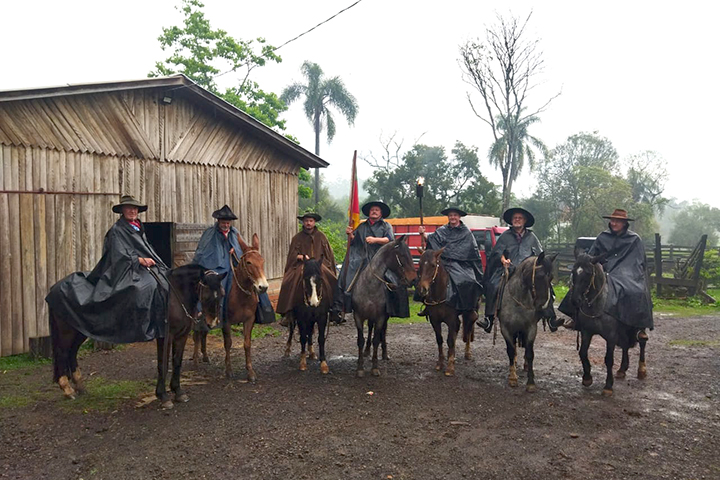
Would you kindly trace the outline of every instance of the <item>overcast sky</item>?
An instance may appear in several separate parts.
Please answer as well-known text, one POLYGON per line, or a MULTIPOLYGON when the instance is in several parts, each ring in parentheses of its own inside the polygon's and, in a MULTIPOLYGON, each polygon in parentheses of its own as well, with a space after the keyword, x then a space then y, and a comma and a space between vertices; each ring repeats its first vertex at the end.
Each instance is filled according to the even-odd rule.
MULTIPOLYGON (((305 59, 318 63, 328 76, 340 76, 357 99, 361 110, 353 128, 340 121, 334 143, 321 145, 321 156, 332 165, 325 173, 330 180, 348 175, 353 151, 380 153, 379 135, 396 132, 407 148, 422 135, 422 143, 445 146, 449 153, 456 140, 479 147, 485 176, 500 185, 502 177, 483 160, 492 136, 487 126, 474 116, 465 97, 471 87, 463 82, 458 62, 460 44, 484 34, 484 25, 494 23, 495 14, 525 16, 533 9, 528 33, 539 38, 546 65, 541 84, 528 100, 532 108, 562 89, 562 94, 550 106, 530 132, 552 147, 576 133, 597 131, 611 140, 622 157, 652 149, 667 160, 671 177, 665 193, 683 200, 695 199, 719 207, 720 151, 713 139, 718 136, 720 101, 718 50, 720 3, 695 1, 673 2, 594 2, 456 1, 365 0, 314 31, 278 50, 284 62, 257 70, 253 78, 266 90, 280 92, 288 83, 302 79, 299 68, 305 59)), ((157 40, 162 28, 181 24, 182 16, 174 8, 178 1, 27 1, 17 2, 2 1, 3 26, 0 30, 0 90, 8 89, 142 78, 165 56, 157 40)), ((354 0, 221 1, 206 0, 204 12, 214 28, 223 28, 235 37, 248 39, 263 35, 272 46, 281 44, 350 5, 354 0)), ((313 132, 297 103, 286 113, 287 129, 311 152, 314 147, 313 132)), ((517 184, 516 195, 527 196, 533 191, 533 174, 525 173, 517 184)), ((371 168, 361 164, 360 178, 371 176, 371 168)), ((233 82, 228 74, 221 83, 233 82)))

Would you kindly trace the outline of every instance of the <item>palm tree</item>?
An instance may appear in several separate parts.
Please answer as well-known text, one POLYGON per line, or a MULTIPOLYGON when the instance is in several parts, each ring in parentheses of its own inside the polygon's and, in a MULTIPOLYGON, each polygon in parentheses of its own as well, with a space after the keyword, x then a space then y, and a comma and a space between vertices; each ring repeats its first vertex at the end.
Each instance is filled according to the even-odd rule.
POLYGON ((501 169, 503 176, 502 211, 506 210, 509 206, 510 196, 512 185, 525 166, 526 160, 531 170, 535 168, 535 154, 534 149, 539 150, 543 155, 547 155, 547 148, 541 140, 528 133, 528 128, 541 120, 535 115, 515 119, 507 119, 500 116, 496 117, 497 130, 502 133, 491 146, 488 153, 490 164, 501 169))
MULTIPOLYGON (((349 125, 353 125, 358 111, 358 106, 355 98, 346 88, 343 82, 339 77, 325 78, 322 70, 318 64, 306 60, 302 65, 301 70, 306 79, 306 84, 294 83, 283 89, 280 99, 288 105, 304 95, 305 99, 303 106, 306 117, 312 125, 315 133, 315 154, 319 156, 320 148, 320 134, 324 127, 326 131, 328 144, 334 138, 336 131, 336 124, 329 107, 334 107, 345 117, 349 125)), ((315 203, 318 204, 319 180, 319 169, 315 168, 315 203)))

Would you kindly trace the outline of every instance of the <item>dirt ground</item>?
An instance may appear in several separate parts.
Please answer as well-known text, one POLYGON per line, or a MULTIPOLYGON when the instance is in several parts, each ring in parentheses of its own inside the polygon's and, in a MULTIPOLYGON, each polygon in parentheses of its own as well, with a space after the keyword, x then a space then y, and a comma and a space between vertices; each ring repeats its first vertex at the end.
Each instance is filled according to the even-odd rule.
MULTIPOLYGON (((575 333, 562 329, 559 333, 540 332, 536 346, 536 393, 526 393, 522 372, 520 388, 507 387, 507 361, 503 342, 492 345, 492 335, 477 331, 472 360, 458 359, 455 378, 435 372, 436 348, 430 325, 421 320, 414 324, 391 324, 388 333, 389 361, 381 361, 382 377, 355 378, 355 328, 348 323, 331 329, 327 347, 331 375, 321 376, 317 362, 310 362, 308 372, 298 372, 298 345, 290 358, 282 358, 284 337, 267 337, 254 342, 254 363, 258 378, 256 385, 223 378, 220 340, 213 337, 211 362, 193 370, 190 362, 183 381, 192 400, 169 411, 158 410, 158 402, 139 401, 147 395, 126 399, 114 411, 69 411, 58 387, 52 385, 50 365, 6 372, 0 376, 0 392, 38 387, 45 395, 27 405, 0 409, 0 478, 25 479, 283 478, 344 479, 525 478, 531 479, 720 478, 720 317, 709 316, 689 318, 658 318, 648 346, 648 378, 636 380, 637 349, 631 355, 631 368, 627 380, 616 380, 614 397, 602 397, 604 341, 596 337, 591 352, 595 385, 582 388, 575 333)), ((87 354, 81 361, 82 371, 109 379, 148 380, 155 374, 154 344, 135 344, 119 351, 87 354)), ((235 370, 244 375, 242 347, 236 339, 233 349, 235 370)))

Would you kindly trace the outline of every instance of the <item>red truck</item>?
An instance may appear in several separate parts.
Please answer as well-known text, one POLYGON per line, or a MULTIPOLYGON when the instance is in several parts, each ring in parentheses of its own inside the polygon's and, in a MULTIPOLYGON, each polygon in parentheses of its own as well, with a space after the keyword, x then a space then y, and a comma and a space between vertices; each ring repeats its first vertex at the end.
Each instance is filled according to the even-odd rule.
MULTIPOLYGON (((482 262, 483 270, 485 270, 486 266, 487 257, 495 244, 498 237, 508 228, 497 226, 499 219, 495 217, 490 217, 474 215, 463 216, 463 221, 473 234, 477 242, 482 262)), ((396 236, 401 235, 408 235, 407 241, 414 259, 416 267, 420 256, 418 249, 420 246, 420 238, 418 234, 418 228, 420 224, 419 216, 411 218, 395 218, 385 219, 385 221, 393 226, 393 230, 396 236)), ((439 227, 447 223, 447 217, 443 216, 424 217, 424 224, 427 233, 432 233, 439 227)))

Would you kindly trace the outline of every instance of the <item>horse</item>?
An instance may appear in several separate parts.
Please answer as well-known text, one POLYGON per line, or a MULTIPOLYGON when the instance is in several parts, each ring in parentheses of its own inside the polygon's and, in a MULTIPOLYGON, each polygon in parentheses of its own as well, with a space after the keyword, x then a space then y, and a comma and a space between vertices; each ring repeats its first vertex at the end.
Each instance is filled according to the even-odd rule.
MULTIPOLYGON (((444 360, 442 330, 442 323, 446 324, 448 328, 447 342, 448 348, 447 367, 444 372, 446 376, 453 376, 455 372, 455 345, 457 334, 460 328, 460 312, 446 303, 447 289, 449 278, 448 274, 441 261, 441 256, 445 247, 438 250, 425 250, 422 254, 419 264, 417 289, 420 296, 423 300, 428 318, 434 330, 438 347, 438 360, 435 368, 437 372, 443 369, 444 360)), ((470 342, 474 341, 474 325, 478 315, 474 312, 462 314, 463 338, 465 345, 465 359, 471 359, 470 342)))
POLYGON ((232 345, 232 325, 243 324, 243 329, 245 360, 248 381, 256 382, 256 375, 252 367, 251 350, 251 336, 256 317, 256 312, 259 301, 258 295, 267 291, 268 283, 264 271, 264 260, 259 251, 259 236, 255 233, 252 238, 252 245, 248 246, 238 234, 238 241, 243 253, 237 260, 237 265, 232 266, 233 282, 227 300, 227 316, 222 326, 225 354, 225 374, 228 379, 233 377, 230 353, 232 345))
POLYGON ((384 279, 385 272, 389 270, 396 274, 403 284, 410 285, 417 277, 413 264, 412 257, 403 235, 380 248, 367 266, 358 276, 352 289, 352 305, 357 332, 358 357, 357 372, 358 377, 364 376, 363 359, 364 355, 363 348, 365 344, 363 333, 365 319, 368 323, 368 341, 364 353, 369 353, 371 338, 373 347, 372 368, 372 373, 375 377, 380 375, 377 356, 378 346, 382 343, 382 357, 387 360, 386 334, 389 315, 387 314, 385 289, 391 290, 395 287, 384 279))
POLYGON ((498 313, 498 319, 502 335, 506 342, 509 365, 508 383, 512 387, 518 387, 518 378, 516 372, 517 345, 525 348, 525 363, 524 367, 527 371, 526 391, 533 393, 536 389, 533 366, 534 356, 534 343, 537 332, 537 323, 542 317, 542 311, 548 308, 552 300, 551 287, 553 276, 553 263, 557 255, 547 256, 543 252, 536 256, 532 256, 522 261, 513 274, 506 281, 498 313))
MULTIPOLYGON (((168 316, 164 338, 157 338, 157 353, 158 373, 156 389, 156 395, 164 409, 172 408, 173 404, 166 390, 165 380, 171 343, 173 372, 170 386, 177 402, 186 403, 189 399, 180 386, 180 377, 184 347, 190 330, 197 321, 197 306, 199 301, 204 318, 209 321, 217 317, 217 308, 224 294, 222 283, 224 276, 195 264, 189 264, 170 271, 168 277, 170 288, 168 300, 168 316)), ((51 308, 49 314, 53 356, 53 380, 60 386, 66 398, 75 399, 76 393, 83 393, 85 389, 83 378, 78 367, 77 356, 78 350, 87 337, 75 329, 60 315, 51 308)))
POLYGON ((312 338, 314 329, 317 324, 320 368, 322 374, 329 374, 329 368, 326 361, 325 350, 326 331, 329 312, 333 299, 333 291, 325 291, 322 273, 322 256, 320 260, 311 259, 303 261, 302 283, 303 287, 303 303, 293 307, 293 319, 289 326, 289 335, 286 347, 285 355, 289 356, 295 325, 297 325, 300 335, 301 349, 299 369, 304 372, 307 368, 307 358, 316 359, 312 344, 312 338))
POLYGON ((645 350, 647 339, 638 337, 639 329, 625 324, 605 312, 608 289, 607 279, 601 264, 606 254, 592 256, 583 253, 578 256, 572 270, 571 304, 576 310, 575 324, 581 335, 581 342, 579 354, 583 367, 582 385, 588 387, 593 383, 588 355, 588 351, 593 335, 600 335, 606 342, 605 364, 607 373, 602 395, 610 397, 613 393, 614 376, 613 378, 614 351, 616 346, 620 346, 622 353, 621 365, 614 377, 625 378, 629 363, 629 349, 640 343, 640 355, 637 376, 638 380, 646 378, 645 350))

